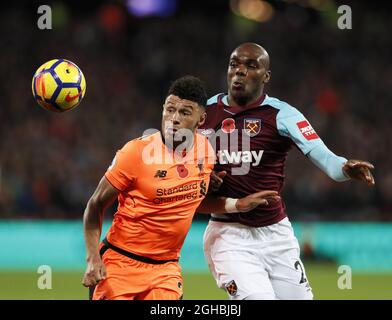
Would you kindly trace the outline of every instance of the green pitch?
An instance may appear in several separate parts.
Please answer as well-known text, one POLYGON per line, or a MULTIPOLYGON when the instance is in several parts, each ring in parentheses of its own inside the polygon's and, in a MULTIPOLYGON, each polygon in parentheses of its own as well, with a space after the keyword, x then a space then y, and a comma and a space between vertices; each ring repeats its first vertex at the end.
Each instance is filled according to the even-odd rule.
MULTIPOLYGON (((337 282, 340 275, 337 272, 337 267, 333 265, 305 263, 306 270, 316 299, 385 299, 392 300, 392 274, 361 274, 353 273, 352 278, 352 289, 339 290, 337 286, 337 282)), ((57 272, 53 269, 52 278, 52 290, 40 290, 37 285, 38 279, 42 274, 31 272, 24 272, 0 271, 0 299, 31 299, 35 300, 42 299, 54 300, 63 299, 87 299, 88 294, 87 289, 82 286, 81 283, 83 272, 57 272)), ((197 299, 217 300, 222 299, 226 299, 226 293, 216 287, 214 280, 209 274, 192 274, 184 273, 184 299, 190 300, 197 299)))

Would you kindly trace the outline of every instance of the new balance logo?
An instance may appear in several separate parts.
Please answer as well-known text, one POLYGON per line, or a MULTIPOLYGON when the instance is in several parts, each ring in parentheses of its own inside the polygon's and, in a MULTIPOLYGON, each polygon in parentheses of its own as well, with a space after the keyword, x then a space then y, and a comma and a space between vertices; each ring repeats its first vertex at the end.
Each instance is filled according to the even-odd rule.
POLYGON ((154 178, 165 178, 167 174, 167 171, 165 170, 158 170, 155 175, 154 178))

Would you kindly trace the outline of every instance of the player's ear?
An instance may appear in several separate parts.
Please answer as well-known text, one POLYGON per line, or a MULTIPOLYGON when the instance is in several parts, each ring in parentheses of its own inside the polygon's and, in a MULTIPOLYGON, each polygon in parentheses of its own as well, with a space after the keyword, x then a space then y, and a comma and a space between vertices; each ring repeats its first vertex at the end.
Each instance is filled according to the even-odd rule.
POLYGON ((207 115, 205 111, 203 111, 200 116, 200 118, 197 125, 199 127, 203 125, 205 123, 207 115))
POLYGON ((269 69, 267 72, 266 70, 266 74, 265 72, 263 83, 265 84, 269 82, 271 77, 271 72, 269 69))

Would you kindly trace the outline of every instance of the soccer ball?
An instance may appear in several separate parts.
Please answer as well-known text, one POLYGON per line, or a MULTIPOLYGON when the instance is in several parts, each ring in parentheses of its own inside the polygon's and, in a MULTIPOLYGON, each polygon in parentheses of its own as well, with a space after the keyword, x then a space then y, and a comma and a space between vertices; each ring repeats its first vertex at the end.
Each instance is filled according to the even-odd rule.
POLYGON ((72 62, 64 59, 54 59, 45 63, 39 67, 34 75, 32 82, 32 89, 34 97, 40 106, 47 110, 55 112, 63 112, 68 111, 79 105, 85 94, 86 88, 86 81, 82 72, 78 66, 72 62))

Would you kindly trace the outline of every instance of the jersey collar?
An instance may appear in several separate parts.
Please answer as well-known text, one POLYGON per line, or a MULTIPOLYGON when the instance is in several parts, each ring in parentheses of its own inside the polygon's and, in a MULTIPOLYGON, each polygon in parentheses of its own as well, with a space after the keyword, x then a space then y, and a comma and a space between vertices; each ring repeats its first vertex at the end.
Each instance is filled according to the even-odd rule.
POLYGON ((227 94, 223 94, 219 96, 218 97, 218 105, 228 109, 229 113, 231 113, 235 114, 245 110, 253 109, 263 105, 263 102, 268 98, 268 94, 264 94, 258 99, 253 103, 245 106, 246 107, 233 106, 229 106, 228 100, 228 96, 227 94))

